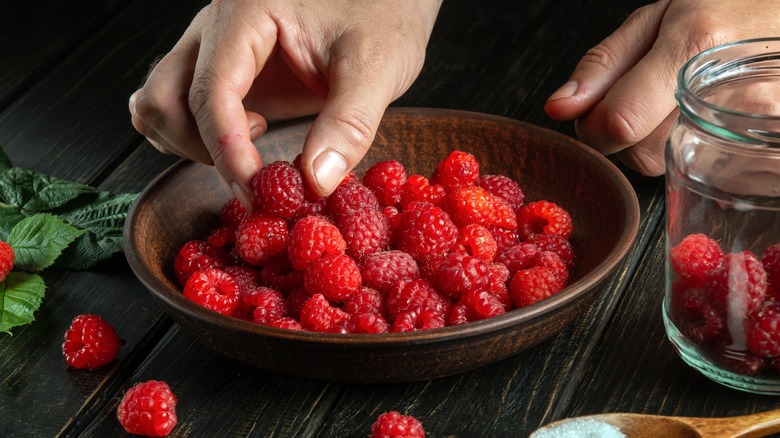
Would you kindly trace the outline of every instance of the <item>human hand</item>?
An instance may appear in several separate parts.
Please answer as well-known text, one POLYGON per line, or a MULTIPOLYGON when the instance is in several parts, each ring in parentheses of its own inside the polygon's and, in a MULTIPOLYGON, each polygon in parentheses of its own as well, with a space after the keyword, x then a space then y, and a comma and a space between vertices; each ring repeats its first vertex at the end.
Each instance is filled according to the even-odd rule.
POLYGON ((545 106, 547 114, 558 120, 575 120, 575 129, 580 139, 606 155, 617 153, 617 157, 627 165, 643 174, 652 176, 664 174, 664 145, 667 134, 676 117, 674 93, 677 83, 677 72, 687 60, 696 54, 714 46, 739 40, 780 35, 780 2, 773 0, 758 0, 747 2, 728 0, 662 0, 639 9, 629 16, 623 25, 599 44, 588 51, 576 67, 569 81, 551 95, 545 106))
POLYGON ((161 151, 204 163, 213 163, 244 205, 250 206, 251 180, 262 165, 260 154, 252 143, 266 131, 268 122, 318 113, 302 147, 301 164, 303 177, 319 195, 327 195, 362 158, 370 147, 383 114, 389 104, 407 90, 421 70, 427 43, 442 0, 348 1, 315 0, 296 2, 285 0, 215 0, 198 14, 173 49, 154 66, 143 86, 129 98, 133 126, 161 151))

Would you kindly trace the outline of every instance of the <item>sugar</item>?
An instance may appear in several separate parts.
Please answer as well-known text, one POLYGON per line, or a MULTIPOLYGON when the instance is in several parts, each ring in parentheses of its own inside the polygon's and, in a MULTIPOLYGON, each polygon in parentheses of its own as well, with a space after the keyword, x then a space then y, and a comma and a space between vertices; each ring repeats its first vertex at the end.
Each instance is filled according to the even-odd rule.
POLYGON ((551 427, 540 429, 531 434, 530 438, 628 438, 616 426, 597 419, 588 418, 582 419, 574 419, 566 421, 551 427))

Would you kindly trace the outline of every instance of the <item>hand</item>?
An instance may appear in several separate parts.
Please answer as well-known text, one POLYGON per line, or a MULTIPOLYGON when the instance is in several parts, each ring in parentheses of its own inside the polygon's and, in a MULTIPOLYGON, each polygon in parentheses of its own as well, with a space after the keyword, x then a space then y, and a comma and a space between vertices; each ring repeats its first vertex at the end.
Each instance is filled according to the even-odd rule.
POLYGON ((553 118, 559 120, 576 119, 575 128, 579 139, 607 155, 617 153, 618 158, 630 167, 646 175, 660 175, 664 173, 664 145, 667 134, 676 117, 676 105, 674 97, 678 71, 687 60, 696 54, 714 46, 739 40, 780 35, 780 2, 773 0, 738 1, 728 0, 662 0, 639 9, 629 16, 623 25, 598 45, 588 51, 576 67, 569 81, 549 98, 544 110, 553 118))
POLYGON ((405 92, 420 72, 425 56, 425 49, 442 0, 346 1, 320 0, 292 2, 285 0, 215 0, 197 15, 176 45, 151 71, 144 86, 130 97, 129 104, 133 125, 159 150, 204 163, 213 163, 244 205, 249 206, 252 178, 262 166, 260 154, 252 143, 266 131, 268 122, 318 113, 300 153, 303 177, 317 193, 323 196, 328 195, 366 153, 372 142, 386 107, 405 92))

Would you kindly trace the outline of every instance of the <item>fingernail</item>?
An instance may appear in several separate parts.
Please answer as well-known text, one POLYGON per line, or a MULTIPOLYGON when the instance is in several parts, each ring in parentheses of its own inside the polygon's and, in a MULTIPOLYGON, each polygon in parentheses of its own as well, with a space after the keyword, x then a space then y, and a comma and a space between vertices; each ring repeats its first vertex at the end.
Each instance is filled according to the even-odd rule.
POLYGON ((575 80, 570 80, 553 93, 548 99, 548 101, 565 98, 569 98, 575 94, 578 88, 578 84, 575 80))
POLYGON ((316 182, 324 193, 331 193, 343 179, 346 173, 347 167, 345 159, 338 153, 332 150, 328 150, 317 157, 313 163, 314 175, 316 182))
POLYGON ((231 188, 235 196, 238 200, 247 210, 251 210, 252 206, 251 198, 252 198, 237 182, 231 183, 231 188))
POLYGON ((259 126, 255 126, 250 129, 250 140, 253 141, 257 140, 259 137, 263 135, 265 131, 265 127, 261 125, 257 125, 259 126))

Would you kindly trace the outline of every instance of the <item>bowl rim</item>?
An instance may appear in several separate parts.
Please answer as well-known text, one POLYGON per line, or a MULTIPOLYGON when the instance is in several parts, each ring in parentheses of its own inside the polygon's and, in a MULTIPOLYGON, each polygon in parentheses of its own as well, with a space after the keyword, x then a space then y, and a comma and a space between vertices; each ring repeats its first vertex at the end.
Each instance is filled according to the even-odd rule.
MULTIPOLYGON (((608 177, 614 181, 622 202, 626 206, 625 225, 613 249, 597 267, 552 296, 533 304, 513 310, 501 315, 465 324, 434 329, 397 333, 369 334, 340 334, 290 330, 261 325, 213 312, 185 298, 180 291, 171 288, 146 271, 137 250, 132 231, 137 220, 137 211, 161 182, 184 168, 204 165, 182 159, 173 164, 153 179, 140 193, 130 208, 123 230, 123 245, 128 263, 135 275, 152 295, 167 306, 178 309, 188 317, 207 324, 217 324, 227 330, 241 332, 248 335, 268 337, 287 342, 307 343, 337 347, 358 347, 369 348, 401 343, 406 344, 435 342, 476 337, 495 332, 509 329, 524 322, 529 322, 569 303, 578 301, 586 296, 584 292, 589 291, 610 278, 628 253, 637 237, 640 223, 639 203, 631 184, 619 168, 603 155, 578 140, 554 130, 507 117, 492 114, 461 110, 419 107, 389 107, 384 117, 422 116, 463 118, 513 124, 523 129, 555 137, 574 148, 582 155, 601 164, 608 172, 608 177)), ((283 129, 289 126, 311 123, 313 116, 276 124, 272 129, 283 129)))

